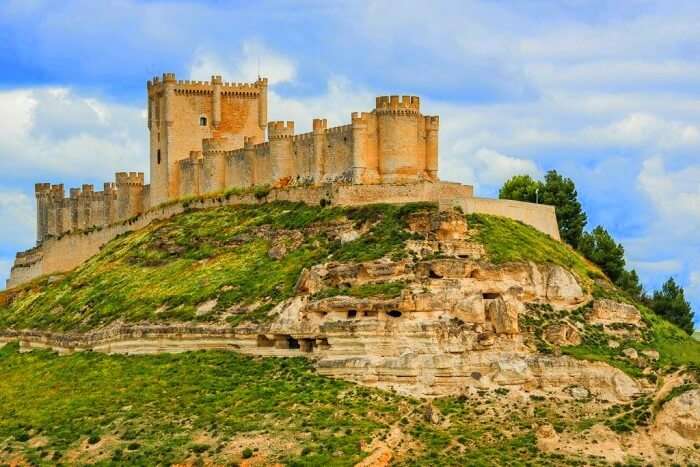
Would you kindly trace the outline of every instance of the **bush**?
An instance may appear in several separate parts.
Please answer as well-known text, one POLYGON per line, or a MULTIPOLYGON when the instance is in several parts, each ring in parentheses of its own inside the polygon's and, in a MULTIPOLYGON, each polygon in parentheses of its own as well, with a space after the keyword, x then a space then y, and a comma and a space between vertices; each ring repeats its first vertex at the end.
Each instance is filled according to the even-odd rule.
POLYGON ((244 459, 248 459, 252 457, 253 455, 253 451, 249 448, 245 448, 242 452, 242 456, 244 459))

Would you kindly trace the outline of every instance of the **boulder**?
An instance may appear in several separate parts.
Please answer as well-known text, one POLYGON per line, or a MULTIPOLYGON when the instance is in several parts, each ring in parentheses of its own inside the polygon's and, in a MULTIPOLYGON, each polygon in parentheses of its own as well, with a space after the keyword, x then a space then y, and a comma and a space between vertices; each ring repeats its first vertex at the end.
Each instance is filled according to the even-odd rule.
POLYGON ((581 287, 574 276, 568 271, 562 267, 557 265, 548 265, 539 267, 544 268, 543 275, 546 282, 546 298, 556 302, 563 302, 570 305, 581 303, 585 300, 585 295, 581 287))
POLYGON ((563 323, 553 324, 547 327, 544 332, 544 337, 546 341, 553 345, 566 346, 573 346, 581 344, 581 337, 576 327, 569 323, 565 322, 563 323))
POLYGON ((599 299, 594 301, 592 310, 587 317, 588 322, 592 324, 614 324, 619 323, 624 324, 628 324, 640 327, 642 326, 642 318, 640 313, 637 308, 631 305, 607 299, 599 299))
POLYGON ((638 359, 638 354, 636 350, 632 348, 625 348, 622 352, 623 355, 628 358, 634 360, 638 359))

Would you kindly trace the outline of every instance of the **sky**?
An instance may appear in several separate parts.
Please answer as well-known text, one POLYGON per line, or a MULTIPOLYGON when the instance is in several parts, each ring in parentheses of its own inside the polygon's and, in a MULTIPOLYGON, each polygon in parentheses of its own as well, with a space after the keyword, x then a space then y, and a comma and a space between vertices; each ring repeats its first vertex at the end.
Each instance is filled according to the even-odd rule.
POLYGON ((647 289, 651 291, 672 275, 684 287, 700 321, 700 7, 700 1, 595 0, 323 1, 121 0, 0 0, 0 282, 7 277, 16 251, 32 247, 35 241, 34 182, 64 183, 67 187, 111 181, 115 171, 147 171, 146 79, 170 71, 182 79, 205 79, 219 73, 228 81, 253 81, 259 73, 270 80, 269 119, 296 121, 297 132, 308 130, 314 117, 326 117, 332 125, 348 124, 351 112, 372 110, 375 95, 420 95, 423 114, 440 115, 440 178, 474 185, 479 196, 496 196, 503 182, 516 173, 540 177, 552 168, 574 180, 589 220, 588 229, 603 224, 624 246, 628 264, 637 270, 647 289))

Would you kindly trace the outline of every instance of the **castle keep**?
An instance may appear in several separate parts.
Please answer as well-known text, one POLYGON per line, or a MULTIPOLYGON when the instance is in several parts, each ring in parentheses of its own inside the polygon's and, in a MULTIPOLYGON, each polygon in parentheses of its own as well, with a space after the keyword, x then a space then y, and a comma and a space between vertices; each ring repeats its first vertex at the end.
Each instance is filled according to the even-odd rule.
POLYGON ((268 186, 274 189, 271 199, 317 202, 322 199, 344 204, 364 204, 378 202, 430 201, 458 205, 466 212, 483 212, 511 217, 532 225, 558 239, 558 232, 553 207, 527 203, 474 198, 472 187, 438 181, 438 141, 439 117, 422 115, 418 96, 379 96, 372 111, 351 113, 351 124, 329 128, 325 119, 313 119, 311 132, 295 134, 293 121, 267 121, 267 79, 261 78, 252 83, 229 83, 214 75, 209 82, 177 80, 174 74, 166 73, 147 82, 150 174, 150 184, 145 184, 144 173, 120 172, 98 192, 91 184, 69 190, 67 198, 62 184, 36 183, 37 215, 37 247, 17 255, 8 286, 16 285, 42 274, 71 269, 98 251, 100 246, 125 229, 124 222, 174 214, 166 208, 168 202, 187 197, 218 193, 229 189, 268 186))

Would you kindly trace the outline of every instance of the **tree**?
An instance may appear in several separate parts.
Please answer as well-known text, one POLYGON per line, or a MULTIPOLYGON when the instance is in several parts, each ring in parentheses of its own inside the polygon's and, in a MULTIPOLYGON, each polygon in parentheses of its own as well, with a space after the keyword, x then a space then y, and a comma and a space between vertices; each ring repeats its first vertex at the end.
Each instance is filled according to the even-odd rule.
POLYGON ((622 276, 626 273, 625 266, 624 249, 622 245, 615 242, 612 236, 602 226, 598 226, 590 233, 584 232, 579 245, 579 249, 583 255, 594 263, 601 267, 603 271, 614 283, 619 284, 622 279, 630 279, 622 276))
POLYGON ((643 302, 645 301, 646 297, 644 289, 635 270, 634 269, 630 271, 624 270, 616 284, 631 297, 638 301, 643 302))
POLYGON ((534 180, 530 175, 516 175, 506 181, 499 191, 499 198, 529 202, 537 202, 537 190, 541 193, 544 191, 544 183, 534 180))
POLYGON ((662 286, 661 290, 655 291, 652 296, 649 303, 650 308, 658 315, 663 317, 678 326, 690 335, 692 334, 694 329, 693 322, 694 314, 689 303, 685 298, 683 288, 678 285, 671 276, 662 286))
POLYGON ((587 221, 587 217, 578 199, 578 195, 574 183, 571 179, 563 177, 554 170, 550 170, 545 176, 544 189, 541 195, 541 201, 545 204, 553 205, 556 209, 556 215, 559 226, 560 235, 563 240, 574 248, 578 248, 587 221))
POLYGON ((587 219, 580 203, 577 198, 577 193, 573 180, 560 176, 556 171, 552 170, 546 174, 544 183, 533 179, 528 175, 517 175, 506 181, 499 191, 499 198, 530 202, 536 202, 536 193, 539 189, 539 202, 555 206, 561 239, 573 247, 578 248, 587 219))

